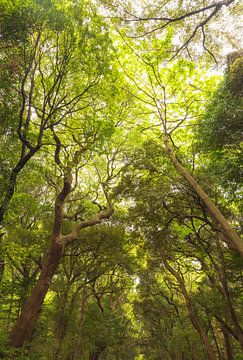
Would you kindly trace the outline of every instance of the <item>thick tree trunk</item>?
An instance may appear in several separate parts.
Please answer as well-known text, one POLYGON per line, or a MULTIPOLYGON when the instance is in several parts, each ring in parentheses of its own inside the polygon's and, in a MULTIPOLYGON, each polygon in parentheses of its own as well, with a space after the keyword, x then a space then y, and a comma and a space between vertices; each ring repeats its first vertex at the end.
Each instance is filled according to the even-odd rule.
POLYGON ((213 202, 210 198, 201 187, 198 183, 184 166, 183 167, 174 154, 173 150, 169 143, 168 135, 164 135, 164 140, 166 152, 172 162, 174 166, 178 172, 189 184, 202 201, 211 215, 214 220, 219 224, 223 231, 225 235, 228 242, 243 256, 243 241, 230 224, 218 208, 213 202))
POLYGON ((23 346, 26 341, 31 341, 39 315, 43 303, 48 290, 49 290, 53 277, 59 264, 60 263, 63 251, 63 244, 59 242, 60 235, 61 235, 63 215, 63 205, 71 189, 72 177, 70 169, 67 169, 64 178, 63 187, 57 196, 55 202, 55 211, 53 228, 51 240, 51 247, 47 258, 43 265, 41 273, 39 278, 23 308, 22 312, 14 327, 10 336, 10 345, 13 347, 19 348, 23 346))
POLYGON ((33 289, 31 296, 29 297, 17 322, 12 331, 10 338, 10 345, 14 347, 19 348, 23 346, 26 341, 31 341, 33 334, 38 318, 43 303, 47 292, 50 287, 53 277, 60 262, 62 255, 62 247, 55 242, 53 242, 49 255, 44 264, 38 281, 33 289))
POLYGON ((47 258, 43 265, 39 279, 34 287, 30 296, 23 308, 22 312, 14 327, 10 336, 10 344, 12 347, 21 348, 26 341, 31 341, 32 337, 46 293, 49 289, 57 268, 61 260, 64 246, 71 243, 72 241, 77 239, 80 231, 83 227, 93 226, 99 223, 104 219, 108 219, 112 215, 114 210, 108 194, 104 187, 104 192, 108 205, 107 209, 99 213, 92 219, 85 221, 83 221, 77 225, 75 227, 71 233, 67 235, 62 235, 63 207, 65 201, 71 190, 72 178, 71 168, 67 168, 65 172, 63 187, 57 196, 55 202, 55 211, 53 228, 51 240, 51 247, 47 258))

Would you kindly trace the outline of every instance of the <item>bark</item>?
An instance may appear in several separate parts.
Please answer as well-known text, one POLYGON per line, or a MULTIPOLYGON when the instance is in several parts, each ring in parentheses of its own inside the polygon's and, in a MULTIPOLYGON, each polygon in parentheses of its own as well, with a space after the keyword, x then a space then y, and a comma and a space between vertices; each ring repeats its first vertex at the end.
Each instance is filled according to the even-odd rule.
POLYGON ((19 348, 23 346, 26 341, 31 342, 33 334, 46 294, 50 287, 54 275, 61 260, 63 250, 63 246, 58 241, 61 234, 63 214, 63 206, 68 195, 71 189, 72 178, 70 169, 68 169, 64 178, 63 188, 57 196, 55 203, 55 212, 51 243, 51 247, 47 258, 43 265, 39 279, 33 289, 31 294, 23 308, 20 316, 10 335, 10 345, 13 347, 19 348))
POLYGON ((228 333, 228 332, 224 326, 221 326, 222 331, 223 333, 225 345, 226 355, 228 360, 234 360, 233 350, 231 341, 230 336, 228 333))
POLYGON ((47 258, 43 265, 39 279, 34 287, 30 296, 25 305, 19 318, 10 335, 10 345, 13 347, 19 348, 23 346, 26 341, 31 341, 36 325, 46 294, 50 287, 51 283, 62 257, 63 250, 65 245, 70 243, 78 238, 79 233, 82 228, 95 225, 110 217, 114 210, 107 192, 104 188, 104 193, 107 201, 108 207, 107 209, 97 214, 97 216, 90 220, 83 221, 77 225, 71 233, 64 236, 62 233, 63 211, 63 206, 67 197, 71 190, 72 178, 71 169, 66 169, 63 188, 57 196, 55 203, 55 210, 53 230, 51 240, 51 247, 47 258))
POLYGON ((43 267, 40 277, 24 307, 20 316, 17 322, 12 331, 10 338, 10 345, 13 347, 19 348, 23 346, 26 341, 29 342, 32 340, 33 333, 39 316, 39 314, 47 292, 51 284, 53 277, 60 262, 62 255, 63 250, 61 246, 55 243, 53 243, 50 253, 43 267))
POLYGON ((226 239, 231 248, 233 246, 239 253, 243 258, 243 241, 240 237, 235 231, 231 225, 224 216, 219 209, 213 202, 210 198, 193 177, 185 167, 181 165, 181 164, 176 157, 171 146, 170 147, 168 136, 164 135, 165 150, 168 156, 172 162, 175 168, 178 172, 189 184, 202 201, 206 207, 212 217, 220 226, 225 235, 226 239))

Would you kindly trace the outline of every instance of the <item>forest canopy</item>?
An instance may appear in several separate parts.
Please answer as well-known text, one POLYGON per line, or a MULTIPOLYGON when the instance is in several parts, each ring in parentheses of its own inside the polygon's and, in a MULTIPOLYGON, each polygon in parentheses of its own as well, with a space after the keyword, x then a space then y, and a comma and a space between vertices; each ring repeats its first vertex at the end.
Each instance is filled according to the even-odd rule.
POLYGON ((0 297, 0 358, 26 360, 42 359, 65 360, 243 360, 243 294, 242 179, 243 80, 242 5, 238 0, 219 1, 131 0, 0 0, 0 297))

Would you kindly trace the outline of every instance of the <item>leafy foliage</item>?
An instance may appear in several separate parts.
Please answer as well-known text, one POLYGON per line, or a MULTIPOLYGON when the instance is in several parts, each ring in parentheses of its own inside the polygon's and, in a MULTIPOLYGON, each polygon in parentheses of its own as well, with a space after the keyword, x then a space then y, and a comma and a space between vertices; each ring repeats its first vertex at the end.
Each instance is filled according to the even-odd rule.
MULTIPOLYGON (((214 40, 218 33, 218 21, 236 18, 239 4, 233 1, 219 2, 160 1, 154 5, 151 1, 131 2, 37 0, 13 1, 0 0, 0 210, 0 357, 8 359, 100 360, 217 359, 240 359, 243 347, 242 313, 242 255, 204 200, 207 195, 237 237, 241 230, 241 206, 239 196, 241 183, 242 119, 242 56, 235 53, 228 57, 228 68, 224 76, 213 76, 210 66, 222 45, 214 40), (198 188, 205 190, 203 197, 198 188)), ((227 38, 231 43, 237 40, 237 33, 232 32, 227 38)))

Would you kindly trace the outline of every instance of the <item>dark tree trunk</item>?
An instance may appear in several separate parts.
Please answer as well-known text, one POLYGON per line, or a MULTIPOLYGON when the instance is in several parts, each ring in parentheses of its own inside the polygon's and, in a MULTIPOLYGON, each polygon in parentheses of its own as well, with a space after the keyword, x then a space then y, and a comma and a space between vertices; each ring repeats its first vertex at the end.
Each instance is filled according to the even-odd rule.
POLYGON ((10 338, 10 345, 14 347, 19 348, 23 346, 26 341, 31 341, 33 334, 41 309, 43 303, 47 292, 50 287, 53 277, 60 262, 62 255, 62 246, 61 246, 55 242, 52 245, 50 252, 43 266, 39 279, 34 287, 30 296, 28 299, 18 320, 12 331, 10 338))
POLYGON ((79 356, 82 359, 84 357, 83 352, 84 354, 84 350, 82 345, 83 327, 85 316, 85 310, 87 299, 87 291, 85 286, 84 286, 82 294, 81 302, 80 307, 80 315, 78 333, 77 340, 72 356, 72 360, 78 360, 79 356))
POLYGON ((99 347, 98 345, 95 350, 90 354, 89 359, 90 360, 99 360, 99 358, 103 351, 106 349, 106 345, 101 345, 101 343, 99 347))
POLYGON ((100 352, 96 352, 98 351, 94 352, 93 352, 90 357, 90 360, 98 360, 99 358, 100 352))
POLYGON ((3 276, 5 267, 5 263, 3 251, 2 252, 0 248, 0 283, 1 283, 3 276))
POLYGON ((35 154, 40 148, 42 146, 38 145, 37 146, 33 148, 22 158, 19 161, 16 165, 12 170, 10 176, 8 180, 7 186, 4 197, 1 204, 0 205, 0 225, 3 222, 5 213, 14 194, 15 189, 18 175, 25 166, 27 163, 35 154))
POLYGON ((230 336, 224 326, 221 326, 224 338, 226 354, 228 360, 232 360, 234 359, 233 350, 231 342, 230 336))
POLYGON ((48 290, 49 290, 53 277, 61 260, 63 251, 63 244, 59 242, 62 228, 63 213, 63 205, 71 189, 72 178, 70 169, 68 169, 64 177, 64 182, 63 187, 57 196, 55 202, 55 212, 53 228, 51 240, 51 247, 48 256, 43 265, 40 276, 23 308, 22 312, 10 335, 10 345, 13 347, 19 348, 23 346, 25 342, 31 341, 39 315, 43 303, 48 290))
POLYGON ((58 305, 58 311, 56 315, 57 321, 56 319, 55 330, 55 336, 56 340, 55 347, 55 351, 54 360, 58 360, 62 359, 62 351, 63 347, 62 345, 64 341, 66 335, 67 325, 67 309, 66 309, 68 301, 68 292, 62 296, 60 301, 60 305, 58 305))

